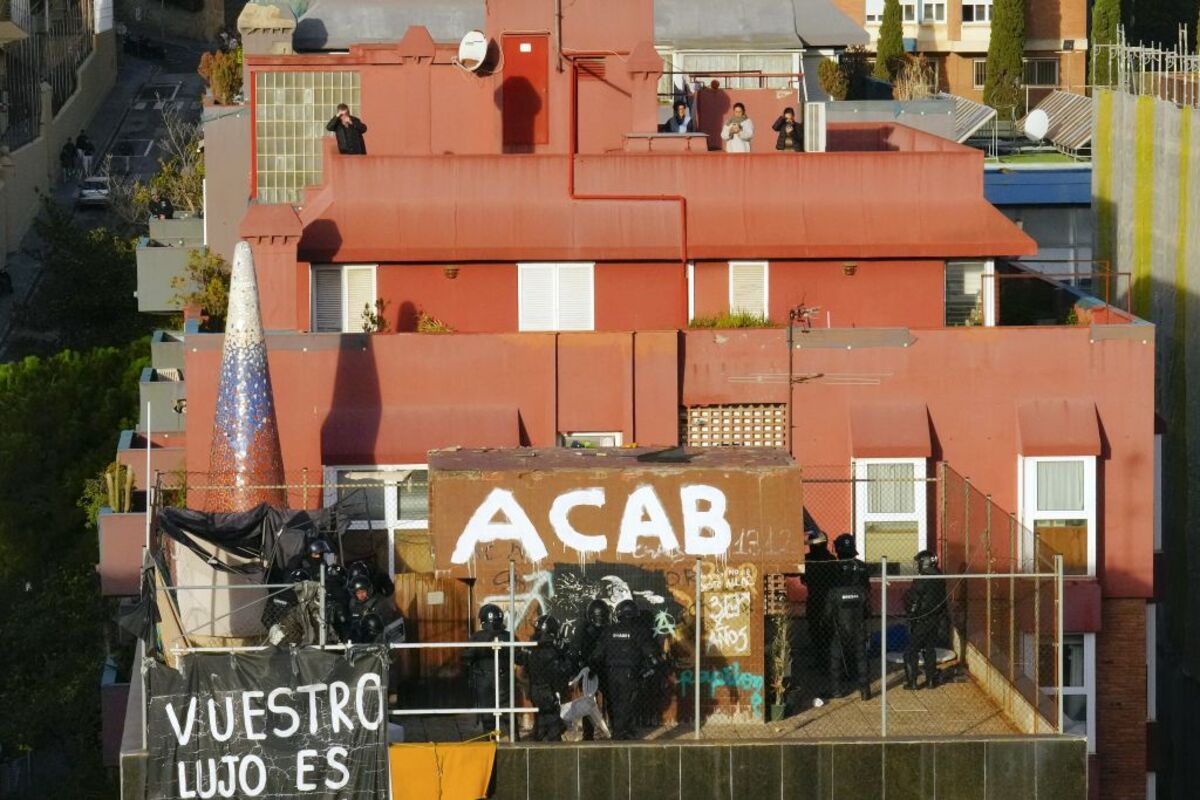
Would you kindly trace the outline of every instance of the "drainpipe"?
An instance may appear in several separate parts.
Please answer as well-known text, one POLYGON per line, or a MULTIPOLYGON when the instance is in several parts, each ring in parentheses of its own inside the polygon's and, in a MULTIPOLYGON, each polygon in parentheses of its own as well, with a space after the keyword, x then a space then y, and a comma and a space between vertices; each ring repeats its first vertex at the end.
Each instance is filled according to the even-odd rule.
POLYGON ((680 274, 682 290, 684 327, 687 323, 687 303, 688 295, 687 272, 688 257, 687 240, 687 214, 686 199, 683 195, 595 194, 581 194, 576 191, 575 174, 575 166, 578 153, 577 131, 578 127, 578 70, 575 58, 589 56, 593 57, 613 55, 605 51, 567 51, 560 48, 560 53, 571 65, 571 87, 569 142, 568 182, 569 196, 571 200, 600 201, 633 201, 678 202, 680 212, 680 274))

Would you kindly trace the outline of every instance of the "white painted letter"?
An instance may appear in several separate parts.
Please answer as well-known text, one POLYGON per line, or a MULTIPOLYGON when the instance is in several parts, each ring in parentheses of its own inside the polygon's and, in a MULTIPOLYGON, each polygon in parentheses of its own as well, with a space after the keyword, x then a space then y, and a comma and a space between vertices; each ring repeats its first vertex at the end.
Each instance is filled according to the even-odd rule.
POLYGON ((291 737, 300 728, 300 715, 293 709, 286 705, 278 705, 275 699, 281 695, 291 695, 291 690, 286 687, 280 687, 271 691, 267 697, 267 703, 268 709, 272 714, 289 716, 291 720, 290 727, 285 729, 277 727, 273 730, 274 735, 281 738, 291 737))
POLYGON ((520 542, 528 559, 538 562, 547 556, 548 552, 528 516, 516 500, 512 491, 496 488, 485 499, 471 517, 459 538, 451 557, 453 563, 464 564, 471 558, 477 544, 502 540, 511 540, 520 542), (497 522, 494 518, 502 512, 507 521, 497 522))
POLYGON ((684 485, 680 492, 684 531, 684 548, 687 554, 696 556, 725 554, 731 542, 731 527, 725 516, 727 502, 724 493, 718 488, 708 485, 684 485), (707 503, 708 508, 700 509, 701 502, 707 503), (705 535, 704 530, 711 531, 711 535, 705 535))
POLYGON ((346 683, 339 681, 330 684, 330 708, 334 734, 341 731, 341 721, 344 721, 347 730, 353 730, 352 720, 344 711, 350 697, 350 689, 346 683))
POLYGON ((569 513, 574 507, 584 505, 599 507, 605 504, 605 490, 599 487, 567 491, 555 499, 549 512, 549 520, 556 535, 566 545, 580 552, 603 552, 607 547, 607 538, 603 535, 584 535, 577 531, 569 522, 569 513))
POLYGON ((223 732, 219 731, 214 700, 210 698, 207 704, 210 730, 214 739, 220 742, 228 741, 232 736, 234 729, 234 719, 233 698, 227 695, 224 699, 225 701, 225 710, 227 726, 223 732))
POLYGON ((311 783, 306 780, 307 773, 315 771, 315 767, 307 762, 308 759, 316 756, 318 752, 314 749, 303 749, 297 752, 297 789, 301 791, 311 791, 317 788, 315 783, 311 783))
POLYGON ((179 797, 184 800, 189 800, 196 797, 196 793, 187 787, 187 782, 186 777, 187 771, 185 762, 179 761, 177 764, 179 788, 179 797))
POLYGON ((311 734, 316 734, 318 729, 317 696, 317 692, 327 689, 326 684, 320 683, 297 687, 296 692, 309 694, 309 729, 311 734))
POLYGON ((348 751, 345 747, 335 746, 329 750, 326 757, 328 763, 331 768, 339 773, 341 777, 337 781, 331 780, 328 776, 325 780, 326 787, 331 790, 336 790, 341 789, 347 785, 349 781, 350 775, 348 770, 344 764, 338 757, 339 755, 343 758, 348 755, 348 751))
POLYGON ((668 552, 678 550, 678 542, 666 512, 653 487, 646 483, 635 489, 628 498, 620 525, 620 532, 617 548, 618 553, 635 553, 639 539, 645 537, 658 539, 662 550, 668 552))
POLYGON ((266 732, 257 733, 254 728, 254 718, 259 717, 265 717, 266 711, 261 708, 254 708, 251 702, 262 699, 264 692, 256 690, 250 690, 243 693, 243 716, 247 739, 252 740, 263 740, 267 738, 266 732))
POLYGON ((239 784, 244 795, 249 797, 258 796, 264 790, 267 778, 265 764, 258 755, 251 754, 244 757, 239 766, 239 784), (257 770, 257 782, 251 788, 248 778, 248 768, 252 764, 257 770))
POLYGON ((232 755, 226 755, 222 757, 221 761, 228 766, 227 780, 222 780, 218 785, 218 794, 224 798, 231 798, 235 796, 235 790, 237 789, 236 778, 236 767, 237 757, 232 755))
POLYGON ((166 709, 169 720, 176 736, 179 745, 186 745, 190 738, 193 725, 195 721, 196 713, 197 699, 194 695, 189 701, 186 719, 186 726, 181 729, 173 704, 169 702, 166 705, 166 709))
POLYGON ((205 760, 208 767, 209 787, 205 787, 203 778, 204 774, 203 762, 198 760, 196 763, 197 768, 196 775, 196 792, 198 797, 204 800, 215 797, 217 790, 217 774, 216 759, 210 758, 205 760))
POLYGON ((386 710, 382 695, 381 679, 377 673, 366 673, 360 679, 356 687, 355 708, 362 727, 368 730, 377 730, 383 721, 386 710), (374 689, 377 699, 377 706, 379 710, 378 718, 374 720, 367 719, 364 703, 365 690, 364 685, 369 682, 374 685, 374 689))

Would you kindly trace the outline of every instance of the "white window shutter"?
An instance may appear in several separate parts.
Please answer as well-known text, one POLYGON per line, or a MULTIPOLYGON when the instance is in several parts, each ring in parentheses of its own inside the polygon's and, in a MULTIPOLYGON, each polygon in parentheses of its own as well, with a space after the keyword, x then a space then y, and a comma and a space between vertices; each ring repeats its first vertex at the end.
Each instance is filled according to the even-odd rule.
POLYGON ((364 310, 368 308, 374 313, 376 299, 375 270, 374 266, 344 266, 346 309, 345 332, 361 332, 365 329, 364 310))
POLYGON ((730 270, 730 314, 741 312, 766 317, 766 264, 761 262, 731 262, 729 266, 730 270))
POLYGON ((314 269, 312 275, 313 318, 311 327, 314 332, 341 332, 343 316, 342 303, 342 289, 341 270, 335 267, 314 269))
POLYGON ((519 331, 539 331, 554 330, 556 326, 556 264, 523 264, 518 266, 519 274, 519 331))
POLYGON ((557 268, 557 280, 558 330, 571 331, 589 331, 594 329, 593 264, 559 264, 557 268))

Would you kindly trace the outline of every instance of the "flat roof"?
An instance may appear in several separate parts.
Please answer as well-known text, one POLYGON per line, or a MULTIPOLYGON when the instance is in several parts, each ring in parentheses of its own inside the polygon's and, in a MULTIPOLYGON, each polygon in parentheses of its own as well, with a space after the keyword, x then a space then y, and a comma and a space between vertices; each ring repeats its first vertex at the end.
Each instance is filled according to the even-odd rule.
POLYGON ((705 469, 770 470, 796 467, 796 461, 783 449, 762 447, 731 447, 709 448, 676 447, 586 448, 551 447, 542 448, 465 449, 455 448, 429 451, 428 464, 431 471, 455 472, 534 471, 595 469, 705 469))

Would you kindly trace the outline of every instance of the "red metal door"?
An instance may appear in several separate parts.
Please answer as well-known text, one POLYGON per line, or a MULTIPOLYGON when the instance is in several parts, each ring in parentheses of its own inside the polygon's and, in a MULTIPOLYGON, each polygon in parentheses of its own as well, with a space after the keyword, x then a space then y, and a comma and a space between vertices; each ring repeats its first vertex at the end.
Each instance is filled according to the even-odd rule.
POLYGON ((546 34, 530 35, 509 34, 502 37, 503 70, 504 78, 502 86, 503 121, 503 142, 506 150, 530 150, 532 146, 549 142, 548 84, 549 40, 546 34))

